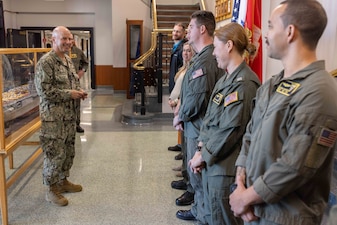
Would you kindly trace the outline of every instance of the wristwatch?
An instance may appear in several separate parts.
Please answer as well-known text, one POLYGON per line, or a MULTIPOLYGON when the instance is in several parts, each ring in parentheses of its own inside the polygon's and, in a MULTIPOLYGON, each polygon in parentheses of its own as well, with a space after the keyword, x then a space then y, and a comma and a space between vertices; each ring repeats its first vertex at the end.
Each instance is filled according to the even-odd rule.
POLYGON ((237 187, 237 185, 238 184, 234 183, 230 185, 230 193, 233 193, 237 187))

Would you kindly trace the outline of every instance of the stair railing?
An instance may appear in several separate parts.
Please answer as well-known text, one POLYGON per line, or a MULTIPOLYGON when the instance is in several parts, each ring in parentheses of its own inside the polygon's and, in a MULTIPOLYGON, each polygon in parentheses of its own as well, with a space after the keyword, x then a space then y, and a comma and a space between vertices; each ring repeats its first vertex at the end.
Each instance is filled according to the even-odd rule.
MULTIPOLYGON (((156 2, 156 0, 152 0, 151 3, 153 27, 153 31, 151 33, 151 45, 148 51, 147 51, 137 59, 135 61, 133 65, 133 69, 134 73, 138 73, 140 75, 140 79, 143 79, 144 71, 146 67, 152 67, 156 73, 157 83, 158 103, 162 103, 162 45, 159 52, 157 48, 158 41, 158 37, 162 37, 164 35, 170 35, 173 29, 158 29, 156 2)), ((140 91, 141 95, 141 115, 145 115, 145 91, 144 87, 140 87, 138 91, 140 91)), ((204 10, 206 9, 204 0, 199 0, 200 7, 204 10)), ((145 83, 141 82, 142 86, 145 83)), ((160 41, 161 45, 163 43, 160 41)))
POLYGON ((204 0, 199 0, 199 2, 201 10, 206 10, 206 8, 204 0))
MULTIPOLYGON (((157 80, 157 102, 160 103, 162 102, 162 67, 156 62, 159 62, 158 56, 162 57, 162 52, 157 52, 158 34, 161 32, 172 32, 172 29, 158 29, 157 16, 156 4, 156 0, 152 0, 151 4, 152 12, 153 30, 151 33, 151 45, 148 51, 135 60, 133 67, 134 73, 138 73, 140 75, 140 79, 145 79, 142 76, 146 67, 151 67, 155 69, 157 80)), ((141 95, 141 115, 145 114, 145 91, 144 87, 140 87, 138 91, 140 91, 141 95)), ((143 84, 143 82, 140 83, 143 84)))
MULTIPOLYGON (((136 69, 143 70, 146 68, 143 65, 144 61, 149 57, 155 53, 157 46, 157 37, 159 33, 167 33, 167 34, 171 33, 173 29, 158 29, 157 16, 156 4, 156 0, 152 0, 151 2, 153 26, 153 30, 151 34, 151 45, 150 49, 141 56, 135 61, 133 66, 135 70, 136 69)), ((199 0, 202 11, 206 9, 204 0, 199 0)))

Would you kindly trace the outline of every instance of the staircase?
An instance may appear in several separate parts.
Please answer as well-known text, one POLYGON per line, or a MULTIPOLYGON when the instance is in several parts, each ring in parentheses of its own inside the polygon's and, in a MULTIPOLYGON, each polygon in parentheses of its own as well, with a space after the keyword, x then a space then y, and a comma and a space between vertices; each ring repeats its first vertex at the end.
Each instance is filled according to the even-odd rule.
POLYGON ((168 86, 169 62, 170 64, 171 51, 173 44, 171 32, 176 22, 180 22, 184 24, 186 29, 187 29, 192 13, 200 9, 199 3, 194 5, 157 5, 156 9, 157 11, 157 21, 158 29, 170 30, 171 31, 162 32, 168 36, 163 38, 163 53, 162 57, 163 59, 162 63, 163 67, 163 84, 165 87, 168 86))
POLYGON ((177 22, 181 22, 186 25, 186 28, 188 26, 191 14, 195 11, 199 10, 200 9, 199 4, 195 5, 157 5, 157 17, 158 29, 172 29, 175 23, 177 22))
POLYGON ((156 5, 157 19, 157 28, 153 29, 163 37, 162 44, 162 69, 162 79, 157 79, 156 71, 158 71, 159 62, 155 59, 159 57, 158 48, 159 44, 157 34, 157 49, 154 54, 152 53, 145 59, 140 62, 146 68, 134 73, 137 89, 135 97, 135 101, 131 102, 129 106, 124 106, 122 120, 123 123, 136 125, 139 124, 149 124, 155 119, 167 119, 172 120, 172 110, 167 106, 167 101, 169 93, 168 88, 168 82, 169 66, 171 54, 171 50, 173 46, 172 35, 172 30, 176 22, 184 23, 187 29, 192 13, 200 9, 199 4, 194 5, 156 5), (153 86, 156 78, 157 80, 158 91, 151 91, 156 87, 153 86), (143 86, 139 85, 140 80, 144 81, 144 91, 140 93, 143 86), (154 71, 152 74, 149 69, 154 71), (141 113, 145 111, 147 113, 141 113))

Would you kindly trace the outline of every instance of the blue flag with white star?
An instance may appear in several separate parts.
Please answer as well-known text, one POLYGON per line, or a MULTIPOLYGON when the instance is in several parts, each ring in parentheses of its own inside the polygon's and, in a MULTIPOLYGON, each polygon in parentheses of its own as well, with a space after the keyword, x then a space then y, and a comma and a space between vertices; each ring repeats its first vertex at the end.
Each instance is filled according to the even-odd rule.
POLYGON ((238 22, 239 14, 240 4, 240 0, 235 0, 233 7, 232 15, 232 19, 231 22, 236 22, 236 23, 238 22))

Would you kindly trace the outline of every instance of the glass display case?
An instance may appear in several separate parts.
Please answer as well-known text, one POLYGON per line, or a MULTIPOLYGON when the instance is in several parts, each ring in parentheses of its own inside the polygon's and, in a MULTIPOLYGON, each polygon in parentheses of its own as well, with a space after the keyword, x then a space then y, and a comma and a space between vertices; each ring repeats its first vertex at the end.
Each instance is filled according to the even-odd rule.
POLYGON ((2 225, 8 225, 7 198, 7 190, 15 181, 34 161, 42 152, 40 147, 38 141, 29 143, 27 140, 40 128, 39 109, 39 98, 36 91, 34 83, 34 78, 35 66, 40 57, 51 49, 37 48, 12 48, 8 49, 0 49, 0 88, 2 91, 0 98, 0 171, 0 191, 1 209, 2 225), (26 143, 37 147, 34 153, 28 156, 26 161, 21 164, 10 176, 6 175, 6 169, 13 169, 13 152, 26 143), (8 157, 8 168, 6 168, 5 161, 8 157))
POLYGON ((29 54, 12 54, 10 55, 2 55, 3 65, 3 85, 2 92, 3 114, 5 126, 5 137, 8 137, 12 133, 18 130, 24 124, 32 118, 30 117, 37 117, 39 100, 34 83, 34 63, 29 54))

